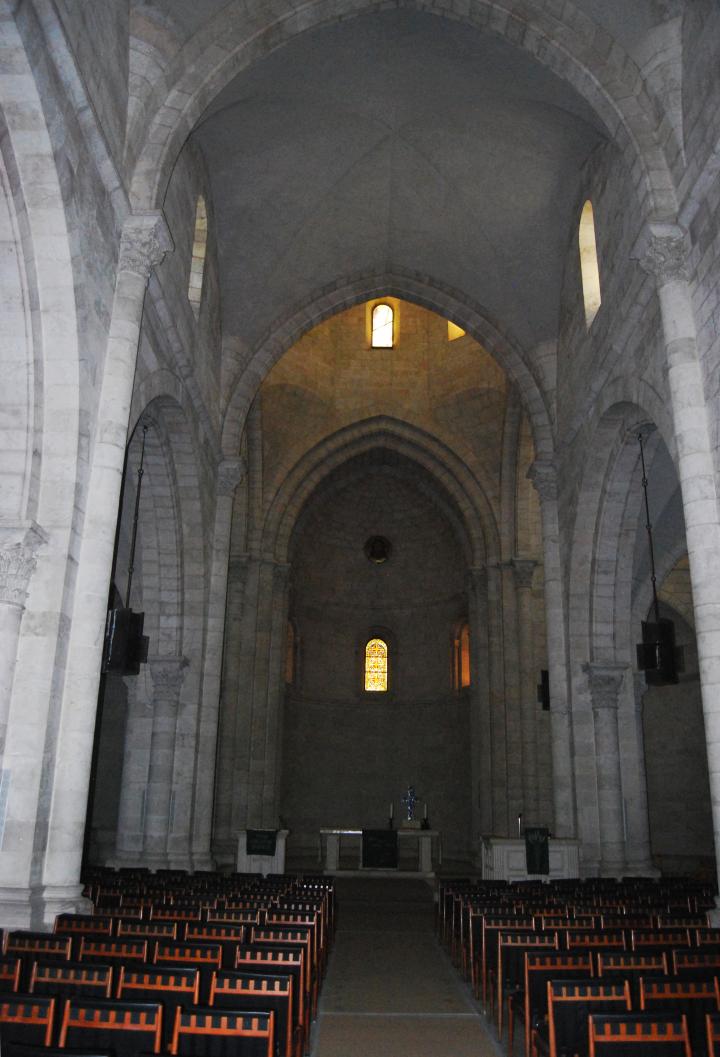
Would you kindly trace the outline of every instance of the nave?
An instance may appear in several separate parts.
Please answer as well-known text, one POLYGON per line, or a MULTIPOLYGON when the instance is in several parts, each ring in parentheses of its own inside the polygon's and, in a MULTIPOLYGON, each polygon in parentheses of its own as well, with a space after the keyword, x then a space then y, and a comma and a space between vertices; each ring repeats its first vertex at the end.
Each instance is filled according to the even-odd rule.
POLYGON ((319 1006, 319 1012, 313 1035, 311 1057, 365 1057, 372 1054, 399 1057, 434 1057, 441 1054, 456 1057, 497 1057, 498 1051, 487 1030, 478 1004, 439 944, 434 931, 434 907, 431 889, 421 880, 339 879, 335 883, 338 912, 336 937, 319 1006))

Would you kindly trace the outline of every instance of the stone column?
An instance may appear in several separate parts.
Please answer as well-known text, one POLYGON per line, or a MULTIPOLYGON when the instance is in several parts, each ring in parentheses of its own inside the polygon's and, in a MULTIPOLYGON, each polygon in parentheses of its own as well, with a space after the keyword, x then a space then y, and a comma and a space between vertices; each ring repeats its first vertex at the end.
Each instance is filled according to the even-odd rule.
POLYGON ((540 497, 542 521, 544 580, 548 665, 550 688, 550 715, 553 773, 554 813, 553 834, 558 837, 571 838, 576 837, 576 813, 573 771, 572 727, 568 696, 568 663, 565 612, 559 542, 556 469, 548 460, 535 460, 528 474, 540 497))
POLYGON ((507 711, 505 698, 502 602, 502 571, 498 563, 487 565, 487 631, 489 662, 489 695, 491 734, 493 826, 494 835, 503 836, 513 835, 514 831, 511 821, 508 804, 507 711))
POLYGON ((18 645, 20 626, 25 605, 28 586, 36 565, 36 554, 38 547, 46 540, 45 533, 33 522, 10 524, 0 519, 0 762, 3 755, 18 645))
POLYGON ((705 392, 702 366, 699 360, 691 291, 687 276, 685 233, 679 226, 668 223, 648 223, 643 231, 636 252, 643 269, 655 278, 661 313, 676 445, 678 475, 681 487, 692 588, 710 783, 716 862, 720 873, 720 594, 716 577, 720 568, 720 509, 713 451, 713 440, 705 392))
MULTIPOLYGON (((188 661, 182 656, 158 656, 147 659, 153 686, 152 708, 153 714, 148 780, 145 804, 145 834, 143 854, 143 864, 158 868, 168 866, 167 843, 172 824, 171 809, 176 727, 180 694, 188 661)), ((185 780, 192 780, 189 774, 185 780)))
POLYGON ((79 896, 79 884, 105 619, 127 437, 130 406, 145 293, 151 271, 160 263, 173 243, 161 212, 129 216, 123 228, 114 297, 90 456, 90 474, 79 554, 77 580, 60 720, 55 749, 55 761, 43 875, 46 920, 51 920, 57 912, 72 907, 79 896))
POLYGON ((217 489, 206 637, 196 758, 196 781, 193 809, 192 862, 195 869, 212 869, 211 849, 217 742, 220 705, 220 692, 228 587, 228 571, 233 507, 235 491, 244 476, 245 468, 241 458, 224 459, 218 466, 217 489))
POLYGON ((626 873, 643 876, 654 876, 659 873, 652 863, 649 822, 643 724, 643 697, 648 687, 643 672, 633 672, 632 685, 626 687, 627 708, 623 707, 620 712, 620 742, 627 745, 630 762, 627 771, 623 769, 623 782, 626 828, 626 873))
POLYGON ((493 835, 492 768, 492 729, 490 709, 490 655, 488 639, 488 627, 487 570, 482 567, 468 569, 466 583, 470 640, 471 664, 470 706, 471 710, 471 788, 473 831, 471 837, 472 849, 476 865, 481 866, 481 837, 493 835))
POLYGON ((627 665, 589 663, 584 666, 590 690, 595 733, 595 750, 598 796, 600 848, 600 873, 604 876, 623 876, 625 863, 625 835, 618 724, 619 698, 625 675, 629 669, 627 665))
POLYGON ((522 781, 524 822, 536 826, 539 822, 539 791, 537 757, 536 712, 537 708, 536 674, 533 658, 532 609, 532 579, 537 563, 531 559, 512 558, 512 565, 514 570, 517 599, 520 687, 520 708, 522 727, 522 781))
POLYGON ((213 855, 218 866, 235 866, 237 852, 237 840, 232 836, 236 831, 233 826, 233 808, 235 797, 235 745, 243 651, 243 621, 250 559, 245 555, 240 558, 229 560, 225 633, 225 647, 223 660, 219 725, 219 740, 214 809, 213 855))

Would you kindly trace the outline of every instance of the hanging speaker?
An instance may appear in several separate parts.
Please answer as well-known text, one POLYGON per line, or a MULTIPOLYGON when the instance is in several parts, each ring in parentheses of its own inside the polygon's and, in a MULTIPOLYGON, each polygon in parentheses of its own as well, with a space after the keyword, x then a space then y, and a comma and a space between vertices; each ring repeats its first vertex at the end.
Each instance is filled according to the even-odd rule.
POLYGON ((543 711, 550 711, 550 705, 549 670, 541 670, 540 675, 540 682, 537 686, 537 699, 543 711))
POLYGON ((147 661, 149 642, 148 637, 143 635, 144 613, 136 613, 128 608, 110 609, 107 614, 102 669, 104 673, 122 675, 139 674, 141 664, 147 661))
POLYGON ((661 685, 674 684, 678 682, 674 623, 670 620, 663 618, 656 622, 642 622, 642 642, 636 645, 636 653, 638 668, 644 671, 647 685, 661 685))

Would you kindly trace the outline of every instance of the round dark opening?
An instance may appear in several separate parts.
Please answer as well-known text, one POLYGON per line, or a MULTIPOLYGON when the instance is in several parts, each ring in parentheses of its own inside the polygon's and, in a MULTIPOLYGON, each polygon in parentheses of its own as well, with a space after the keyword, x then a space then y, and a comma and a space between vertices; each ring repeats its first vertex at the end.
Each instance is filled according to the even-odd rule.
POLYGON ((372 536, 365 542, 364 549, 365 554, 369 561, 375 564, 382 564, 388 560, 392 551, 392 546, 389 540, 382 536, 372 536))

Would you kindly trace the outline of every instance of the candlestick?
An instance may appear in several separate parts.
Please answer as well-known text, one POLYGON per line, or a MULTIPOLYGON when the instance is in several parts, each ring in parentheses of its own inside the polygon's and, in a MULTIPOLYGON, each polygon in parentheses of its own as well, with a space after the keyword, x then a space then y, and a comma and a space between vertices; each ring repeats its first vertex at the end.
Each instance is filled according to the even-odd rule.
POLYGON ((424 804, 424 818, 427 819, 428 817, 427 801, 424 804))
POLYGON ((522 814, 518 814, 517 820, 518 828, 518 837, 520 838, 522 834, 522 814))
POLYGON ((390 804, 389 815, 389 816, 391 820, 394 816, 394 804, 392 801, 390 804))

